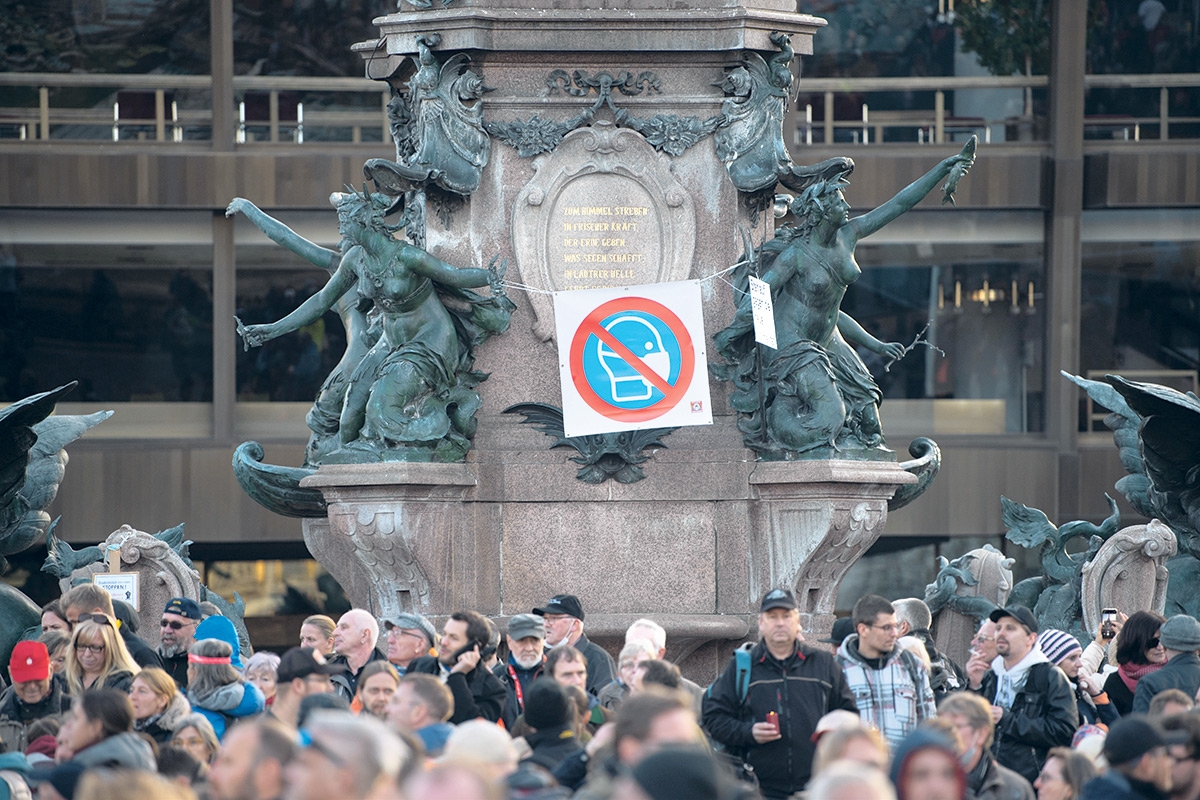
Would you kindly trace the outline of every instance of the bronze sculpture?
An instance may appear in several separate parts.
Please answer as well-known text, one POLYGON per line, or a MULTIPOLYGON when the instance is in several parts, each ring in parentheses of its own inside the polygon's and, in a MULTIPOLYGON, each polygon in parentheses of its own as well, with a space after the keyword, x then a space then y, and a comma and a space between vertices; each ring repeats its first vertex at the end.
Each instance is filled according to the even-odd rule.
MULTIPOLYGON (((487 376, 473 370, 473 348, 490 335, 505 330, 513 308, 501 285, 505 264, 494 258, 487 269, 455 267, 392 235, 406 224, 389 225, 384 217, 396 204, 391 197, 365 191, 333 194, 330 199, 338 210, 342 257, 328 283, 293 312, 277 322, 245 326, 238 320, 238 331, 247 347, 256 346, 314 321, 350 293, 361 307, 370 306, 378 332, 354 339, 369 346, 350 371, 343 360, 344 396, 337 422, 336 439, 314 446, 315 463, 354 463, 374 461, 459 461, 464 458, 475 430, 475 413, 481 403, 474 387, 487 376), (490 298, 474 294, 469 287, 490 286, 490 298)), ((331 396, 341 393, 327 381, 331 396)))
MULTIPOLYGON (((892 198, 864 215, 851 219, 843 191, 854 163, 848 158, 830 159, 809 169, 806 187, 790 206, 798 223, 778 229, 775 238, 762 245, 750 260, 758 263, 762 279, 771 286, 779 349, 755 347, 750 296, 743 291, 739 296, 737 312, 731 325, 714 336, 718 351, 729 363, 712 367, 717 378, 734 381, 730 404, 744 416, 739 421, 746 445, 768 459, 827 457, 835 453, 857 458, 889 457, 877 412, 882 395, 853 346, 863 347, 892 361, 901 358, 909 349, 899 342, 882 343, 839 308, 846 290, 862 273, 853 255, 858 240, 877 231, 913 207, 946 178, 959 177, 974 163, 974 138, 958 154, 945 159, 892 198)), ((748 271, 739 276, 745 290, 748 271)))

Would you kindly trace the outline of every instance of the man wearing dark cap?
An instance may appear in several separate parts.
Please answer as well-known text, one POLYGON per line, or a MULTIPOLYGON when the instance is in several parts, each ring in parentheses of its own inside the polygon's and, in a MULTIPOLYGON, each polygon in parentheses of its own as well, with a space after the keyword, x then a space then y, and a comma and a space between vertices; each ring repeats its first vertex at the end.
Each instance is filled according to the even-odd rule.
POLYGON ((1200 687, 1200 659, 1196 656, 1200 647, 1200 622, 1188 615, 1181 614, 1170 617, 1160 628, 1159 639, 1166 652, 1167 662, 1162 668, 1138 680, 1132 710, 1136 713, 1147 713, 1154 696, 1168 689, 1178 689, 1190 698, 1195 698, 1200 687))
POLYGON ((587 691, 594 696, 615 677, 616 667, 612 657, 602 648, 590 641, 583 633, 584 612, 578 597, 567 594, 554 595, 545 606, 533 609, 531 613, 545 617, 545 645, 550 648, 570 644, 582 653, 587 663, 587 691))
POLYGON ((387 636, 387 658, 401 676, 405 675, 408 665, 415 659, 425 655, 429 655, 437 643, 436 629, 426 618, 418 614, 405 612, 383 620, 387 636))
POLYGON ((518 716, 524 712, 525 695, 532 683, 542 675, 545 661, 544 649, 545 629, 543 618, 533 614, 515 615, 509 620, 506 637, 509 656, 505 663, 497 665, 493 673, 505 686, 507 695, 501 717, 507 729, 511 731, 518 716))
POLYGON ((182 691, 187 689, 188 650, 195 641, 196 625, 204 618, 196 601, 182 597, 175 597, 168 600, 160 619, 160 644, 157 651, 165 669, 176 682, 182 691))
POLYGON ((284 653, 277 669, 277 683, 275 700, 266 713, 292 728, 296 729, 302 700, 309 695, 333 692, 333 687, 330 676, 340 674, 344 669, 339 665, 326 663, 320 652, 310 647, 293 647, 284 653))
POLYGON ((785 798, 802 789, 809 780, 815 745, 812 740, 818 719, 836 708, 859 712, 843 673, 831 654, 798 642, 801 629, 798 607, 790 590, 776 588, 765 595, 761 603, 758 624, 761 640, 749 652, 747 675, 738 666, 747 660, 736 654, 708 691, 703 702, 703 725, 712 738, 725 746, 732 756, 740 756, 754 771, 765 799, 785 798))
POLYGON ((1038 620, 1026 606, 1014 605, 991 612, 989 618, 995 625, 995 641, 998 654, 989 668, 980 665, 981 658, 973 658, 967 665, 968 678, 974 690, 991 704, 995 726, 994 755, 1000 764, 1018 773, 1031 783, 1036 780, 1050 748, 1070 746, 1074 732, 1079 723, 1073 689, 1067 678, 1036 646, 1039 629, 1038 620))
POLYGON ((850 634, 854 633, 855 627, 852 617, 843 617, 835 620, 832 627, 830 635, 819 639, 819 642, 831 645, 831 652, 836 653, 842 643, 850 634))
POLYGON ((1110 768, 1108 772, 1086 784, 1081 795, 1081 800, 1165 800, 1172 788, 1172 768, 1175 763, 1168 750, 1170 746, 1188 743, 1190 737, 1183 731, 1167 732, 1144 714, 1132 714, 1117 721, 1110 730, 1105 740, 1103 751, 1110 768))

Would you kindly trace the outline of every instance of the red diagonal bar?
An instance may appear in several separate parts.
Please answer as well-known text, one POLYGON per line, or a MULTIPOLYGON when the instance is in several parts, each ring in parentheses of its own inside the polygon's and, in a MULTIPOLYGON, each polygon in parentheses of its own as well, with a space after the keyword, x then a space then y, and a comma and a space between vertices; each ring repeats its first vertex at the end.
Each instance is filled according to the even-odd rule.
POLYGON ((644 378, 665 395, 669 393, 673 387, 668 382, 608 331, 594 321, 585 320, 582 326, 583 330, 589 334, 596 336, 644 378))

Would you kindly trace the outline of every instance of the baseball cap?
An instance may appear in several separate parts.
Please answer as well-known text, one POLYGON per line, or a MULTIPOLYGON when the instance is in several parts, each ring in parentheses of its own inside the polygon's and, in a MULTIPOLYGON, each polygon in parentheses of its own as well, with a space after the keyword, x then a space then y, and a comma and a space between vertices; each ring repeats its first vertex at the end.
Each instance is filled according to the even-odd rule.
POLYGON ((768 592, 762 599, 760 612, 765 612, 772 609, 781 608, 792 610, 798 609, 798 607, 792 593, 786 589, 776 588, 768 592))
POLYGON ((508 622, 507 635, 515 641, 529 637, 545 638, 545 623, 542 617, 534 614, 522 614, 513 616, 508 622))
POLYGON ((1183 730, 1175 731, 1166 731, 1144 714, 1133 714, 1121 718, 1113 724, 1104 742, 1103 754, 1111 766, 1117 766, 1135 761, 1156 748, 1176 744, 1183 744, 1190 741, 1190 734, 1183 730))
POLYGON ((177 597, 169 599, 162 613, 173 613, 189 619, 201 620, 203 615, 197 602, 188 598, 182 597, 177 597))
POLYGON ((998 622, 1001 618, 1010 617, 1016 620, 1032 633, 1039 633, 1039 624, 1037 619, 1029 608, 1022 605, 1013 605, 1006 608, 1000 608, 993 610, 989 616, 989 620, 993 622, 998 622))
POLYGON ((35 640, 18 641, 12 651, 9 666, 12 679, 15 683, 23 683, 33 681, 40 681, 48 679, 51 673, 49 656, 47 648, 42 642, 35 640))
POLYGON ((286 683, 298 678, 303 678, 313 674, 324 675, 334 675, 345 671, 340 665, 326 663, 320 653, 309 647, 293 647, 283 654, 276 672, 279 683, 286 683))
POLYGON ((576 596, 568 594, 560 594, 554 596, 545 606, 533 609, 531 613, 543 616, 550 614, 560 614, 572 617, 584 621, 584 613, 580 601, 576 596))
POLYGON ((438 638, 436 630, 430 621, 420 614, 408 612, 403 612, 383 620, 384 627, 388 631, 397 628, 403 630, 413 630, 420 631, 427 639, 430 647, 436 646, 438 638))
POLYGON ((851 634, 855 632, 855 626, 851 617, 843 617, 835 620, 831 630, 830 636, 819 639, 820 642, 831 644, 840 644, 851 634))

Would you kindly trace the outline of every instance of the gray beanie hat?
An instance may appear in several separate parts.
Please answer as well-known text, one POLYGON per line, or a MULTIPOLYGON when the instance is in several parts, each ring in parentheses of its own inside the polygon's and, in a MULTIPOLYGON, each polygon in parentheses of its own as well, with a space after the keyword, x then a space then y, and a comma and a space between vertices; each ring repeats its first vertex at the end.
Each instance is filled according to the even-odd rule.
POLYGON ((1164 648, 1181 652, 1190 652, 1194 653, 1200 649, 1200 622, 1188 615, 1180 614, 1170 618, 1161 626, 1159 635, 1160 641, 1164 648))

